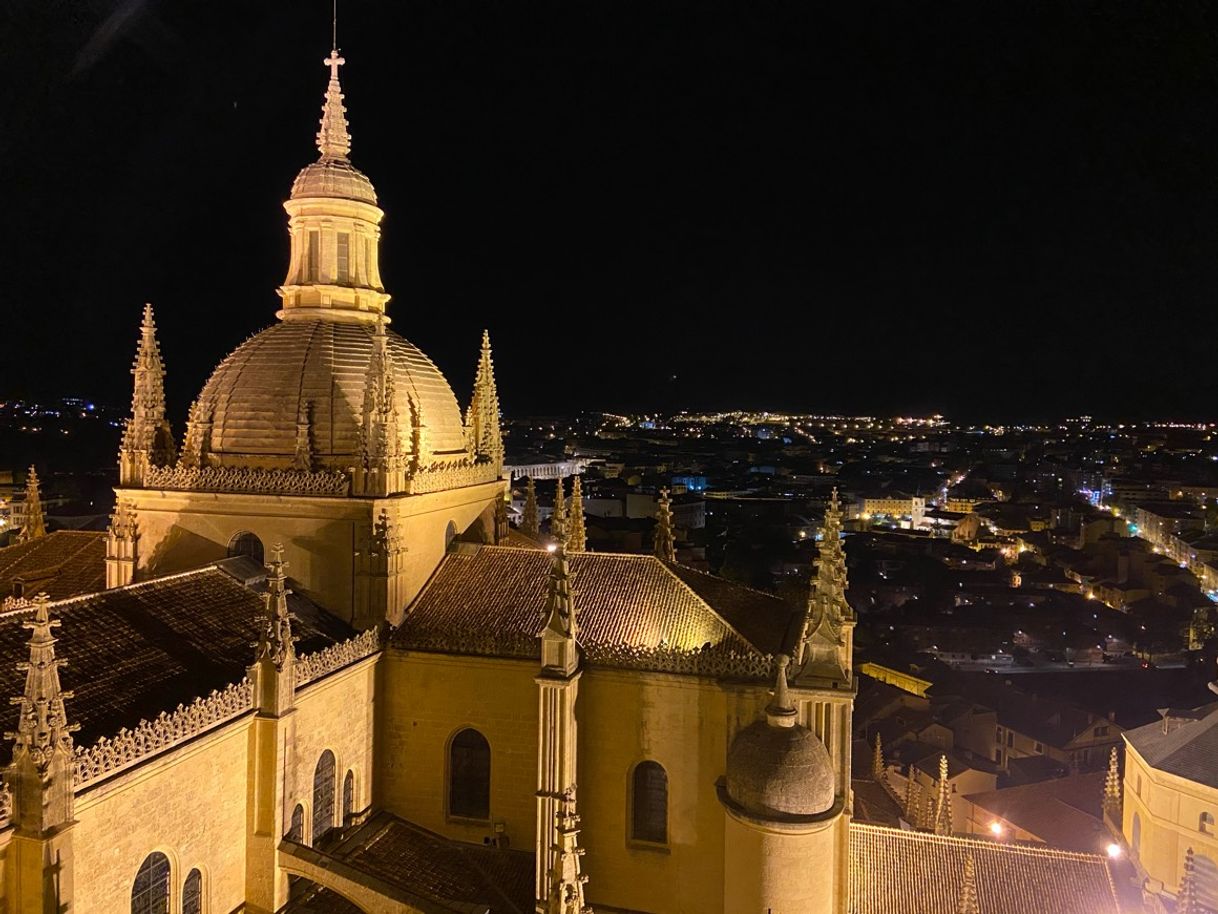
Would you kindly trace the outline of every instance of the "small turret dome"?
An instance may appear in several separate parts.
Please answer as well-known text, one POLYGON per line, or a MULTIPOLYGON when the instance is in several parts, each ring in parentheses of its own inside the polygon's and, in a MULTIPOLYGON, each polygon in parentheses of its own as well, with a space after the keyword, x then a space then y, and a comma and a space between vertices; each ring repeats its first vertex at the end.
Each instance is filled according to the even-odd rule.
POLYGON ((324 159, 305 165, 292 184, 291 199, 312 198, 338 198, 358 201, 375 205, 377 201, 376 192, 369 178, 348 162, 337 159, 324 159))
POLYGON ((761 818, 777 818, 820 815, 833 807, 836 796, 836 780, 831 759, 823 743, 811 730, 797 723, 795 709, 789 698, 786 675, 789 658, 782 654, 778 659, 777 680, 773 698, 766 710, 766 717, 741 730, 733 740, 728 755, 725 786, 731 800, 749 814, 761 818))

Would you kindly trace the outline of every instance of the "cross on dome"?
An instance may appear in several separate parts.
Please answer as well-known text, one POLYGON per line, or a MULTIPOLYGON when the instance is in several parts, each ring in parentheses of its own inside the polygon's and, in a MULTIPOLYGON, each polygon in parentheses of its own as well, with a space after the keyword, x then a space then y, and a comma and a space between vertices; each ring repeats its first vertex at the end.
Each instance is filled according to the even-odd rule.
POLYGON ((337 49, 332 49, 331 55, 323 61, 323 64, 330 67, 331 71, 331 80, 338 80, 338 68, 346 63, 345 58, 341 57, 337 49))

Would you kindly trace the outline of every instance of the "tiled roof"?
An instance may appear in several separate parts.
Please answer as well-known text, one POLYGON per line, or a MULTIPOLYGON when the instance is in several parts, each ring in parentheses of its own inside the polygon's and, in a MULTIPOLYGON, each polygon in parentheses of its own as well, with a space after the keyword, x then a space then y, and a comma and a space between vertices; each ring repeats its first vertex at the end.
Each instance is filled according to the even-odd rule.
POLYGON ((964 798, 986 813, 1000 818, 1052 846, 1087 853, 1100 853, 1112 839, 1102 821, 1101 803, 1106 772, 1098 771, 969 795, 964 798))
MULTIPOLYGON (((257 587, 245 587, 223 571, 210 567, 53 603, 49 612, 63 624, 57 630, 56 655, 69 661, 60 674, 64 688, 75 693, 65 704, 69 721, 81 725, 74 742, 82 747, 157 715, 242 679, 253 658, 253 642, 257 639, 256 616, 264 607, 257 587)), ((27 608, 0 614, 0 698, 22 695, 25 676, 16 669, 18 661, 28 661, 28 632, 20 624, 34 612, 27 608)), ((295 593, 289 599, 299 653, 310 653, 352 636, 352 630, 295 593)), ((6 741, 0 742, 0 762, 6 763, 12 746, 6 741)), ((18 709, 8 710, 4 729, 13 729, 18 709)))
POLYGON ((869 776, 865 778, 856 777, 852 779, 853 804, 853 821, 898 828, 902 815, 901 807, 883 785, 869 776))
POLYGON ((1125 737, 1147 764, 1158 769, 1210 787, 1218 787, 1218 702, 1186 712, 1166 712, 1167 718, 1126 732, 1125 737))
MULTIPOLYGON (((791 610, 776 598, 662 562, 651 556, 593 553, 568 555, 578 617, 579 640, 592 662, 617 663, 604 656, 624 657, 628 652, 667 649, 696 652, 703 648, 759 657, 779 649, 789 627, 791 610), (688 578, 699 584, 697 591, 686 582, 688 578)), ((546 552, 486 546, 476 550, 449 553, 411 608, 391 642, 398 647, 530 658, 538 656, 537 632, 541 629, 551 558, 546 552)))
POLYGON ((45 592, 53 599, 61 599, 102 589, 105 585, 105 533, 63 530, 30 541, 0 548, 0 599, 10 595, 30 597, 39 592, 45 592))
POLYGON ((506 850, 451 841, 386 812, 380 812, 326 853, 347 865, 412 894, 437 902, 460 902, 487 906, 488 914, 533 914, 534 857, 532 852, 506 850))
POLYGON ((958 909, 966 860, 972 856, 980 911, 989 914, 1120 914, 1115 889, 1105 858, 1039 847, 1006 844, 852 823, 850 827, 850 910, 856 914, 944 914, 958 909))
POLYGON ((312 887, 280 909, 278 914, 362 914, 362 909, 332 890, 324 888, 312 887))

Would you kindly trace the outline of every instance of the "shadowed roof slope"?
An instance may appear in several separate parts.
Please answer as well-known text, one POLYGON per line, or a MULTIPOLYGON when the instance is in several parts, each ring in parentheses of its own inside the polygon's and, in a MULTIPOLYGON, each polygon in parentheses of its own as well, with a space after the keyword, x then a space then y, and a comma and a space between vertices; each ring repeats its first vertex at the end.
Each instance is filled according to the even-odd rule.
MULTIPOLYGON (((788 629, 791 610, 780 600, 725 581, 702 588, 716 603, 691 588, 673 567, 651 556, 591 553, 568 554, 577 612, 579 642, 593 664, 634 665, 629 659, 641 653, 660 651, 688 654, 719 652, 762 658, 778 650, 788 629)), ((447 555, 393 637, 392 644, 403 648, 530 658, 538 656, 537 632, 541 629, 551 557, 542 551, 486 546, 472 552, 455 552, 447 555)))
POLYGON ((66 531, 57 531, 27 542, 0 548, 0 599, 11 595, 30 597, 43 591, 53 599, 61 599, 102 589, 105 585, 105 532, 66 531))
MULTIPOLYGON (((74 743, 82 747, 157 715, 242 679, 253 660, 258 631, 255 622, 264 605, 257 589, 243 586, 223 571, 210 567, 53 603, 49 614, 63 623, 57 630, 56 655, 69 661, 60 673, 63 687, 75 693, 65 704, 69 722, 81 724, 74 743)), ((20 624, 35 612, 27 607, 0 614, 0 695, 5 698, 23 693, 25 674, 17 671, 17 662, 29 660, 28 631, 20 624)), ((293 624, 298 653, 310 653, 352 636, 354 632, 295 593, 289 597, 290 610, 299 618, 293 624)), ((6 740, 0 746, 0 762, 7 763, 12 745, 6 740)), ((8 710, 5 729, 14 729, 18 708, 8 710)))
POLYGON ((852 823, 850 827, 850 910, 856 914, 942 914, 957 910, 967 858, 973 858, 979 910, 985 914, 1119 914, 1120 910, 1106 859, 1098 856, 1044 848, 951 837, 852 823))
POLYGON ((1218 787, 1218 702, 1184 712, 1165 710, 1165 719, 1126 732, 1125 737, 1142 758, 1152 767, 1210 787, 1218 787))

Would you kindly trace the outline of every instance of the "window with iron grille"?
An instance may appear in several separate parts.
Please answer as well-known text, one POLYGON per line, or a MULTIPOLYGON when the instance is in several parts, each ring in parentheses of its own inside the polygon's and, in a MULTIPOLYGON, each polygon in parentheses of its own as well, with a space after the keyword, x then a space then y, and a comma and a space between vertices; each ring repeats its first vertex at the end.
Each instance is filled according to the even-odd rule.
POLYGON ((170 861, 163 853, 155 852, 145 858, 138 871, 132 888, 131 899, 131 914, 169 914, 170 861))
POLYGON ((336 779, 335 758, 331 751, 326 750, 319 759, 315 772, 313 790, 313 838, 312 842, 314 846, 334 825, 336 779))
POLYGON ((185 881, 183 887, 183 914, 203 914, 203 897, 202 874, 198 869, 192 869, 185 881))

